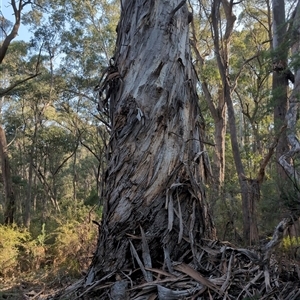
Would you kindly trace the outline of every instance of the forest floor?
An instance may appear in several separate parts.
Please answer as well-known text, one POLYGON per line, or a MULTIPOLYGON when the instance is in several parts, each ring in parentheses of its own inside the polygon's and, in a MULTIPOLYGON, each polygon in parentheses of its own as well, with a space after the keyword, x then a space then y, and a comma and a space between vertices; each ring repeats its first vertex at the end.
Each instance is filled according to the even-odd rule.
MULTIPOLYGON (((300 300, 300 260, 292 257, 292 253, 277 251, 273 254, 268 264, 262 264, 259 251, 252 249, 239 248, 227 242, 213 241, 207 240, 198 248, 197 263, 193 260, 187 264, 178 262, 174 264, 174 274, 169 274, 162 266, 161 270, 155 269, 150 270, 153 276, 153 282, 140 281, 131 288, 130 299, 141 299, 141 294, 149 299, 257 299, 265 299, 300 300), (165 298, 166 294, 172 295, 176 298, 165 298)), ((0 300, 43 300, 50 299, 61 290, 64 295, 64 290, 78 282, 79 277, 69 275, 65 270, 49 271, 40 268, 36 273, 26 274, 18 278, 0 279, 0 300)), ((96 286, 98 299, 107 299, 101 296, 102 287, 96 286)), ((115 282, 106 282, 106 286, 113 286, 115 282)))
POLYGON ((78 278, 69 276, 65 274, 59 272, 56 274, 51 274, 45 270, 41 270, 33 274, 24 274, 19 278, 12 278, 6 279, 0 278, 0 300, 42 300, 46 299, 50 296, 56 294, 60 290, 70 285, 78 280, 78 278))

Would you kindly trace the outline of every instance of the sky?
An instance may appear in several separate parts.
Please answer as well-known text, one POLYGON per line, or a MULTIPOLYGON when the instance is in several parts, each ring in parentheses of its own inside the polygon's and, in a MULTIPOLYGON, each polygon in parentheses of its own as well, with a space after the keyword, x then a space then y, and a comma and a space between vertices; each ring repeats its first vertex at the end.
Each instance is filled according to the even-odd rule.
MULTIPOLYGON (((0 0, 0 4, 1 16, 2 16, 12 22, 14 22, 14 14, 13 9, 11 5, 9 0, 0 0)), ((23 40, 28 42, 30 39, 31 34, 25 26, 24 26, 21 21, 21 25, 19 30, 18 35, 14 40, 23 40)), ((1 40, 5 39, 4 38, 3 32, 1 32, 1 40)))

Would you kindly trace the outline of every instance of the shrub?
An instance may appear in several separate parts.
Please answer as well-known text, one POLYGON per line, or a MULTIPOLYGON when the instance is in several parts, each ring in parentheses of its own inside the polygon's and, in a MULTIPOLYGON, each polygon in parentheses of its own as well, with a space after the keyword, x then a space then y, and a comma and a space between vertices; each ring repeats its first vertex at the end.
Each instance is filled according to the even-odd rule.
POLYGON ((84 270, 89 266, 91 258, 96 246, 96 240, 97 231, 94 224, 89 223, 80 223, 76 221, 70 221, 65 224, 60 225, 52 234, 55 242, 50 246, 49 250, 49 254, 53 260, 53 264, 54 268, 58 268, 63 270, 72 276, 78 276, 84 270))
POLYGON ((41 225, 40 222, 33 222, 30 231, 14 226, 6 226, 0 225, 0 277, 19 276, 26 271, 26 276, 39 270, 43 271, 50 275, 56 276, 56 274, 72 276, 77 276, 89 266, 94 251, 96 246, 98 229, 91 221, 94 218, 99 219, 100 209, 97 211, 92 211, 90 207, 83 206, 78 206, 76 213, 76 218, 72 216, 61 215, 60 218, 53 216, 47 220, 47 222, 41 225))
POLYGON ((20 248, 22 248, 23 244, 29 240, 30 236, 26 231, 22 232, 15 227, 11 227, 2 225, 0 225, 0 273, 2 277, 11 276, 19 269, 19 264, 18 260, 20 248))
POLYGON ((291 236, 285 236, 282 242, 281 249, 281 251, 290 259, 299 259, 299 251, 298 251, 300 248, 300 237, 291 236))

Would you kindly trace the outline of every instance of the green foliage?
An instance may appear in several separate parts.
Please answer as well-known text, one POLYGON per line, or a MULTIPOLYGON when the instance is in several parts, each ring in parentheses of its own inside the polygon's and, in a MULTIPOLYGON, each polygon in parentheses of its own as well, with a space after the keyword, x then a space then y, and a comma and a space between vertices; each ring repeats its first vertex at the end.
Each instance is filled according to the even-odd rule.
POLYGON ((60 225, 52 234, 55 242, 49 247, 49 253, 52 258, 53 256, 53 267, 56 268, 62 269, 70 275, 77 276, 81 274, 82 270, 84 270, 88 267, 92 253, 95 249, 96 245, 96 237, 97 231, 93 225, 72 221, 60 225))
POLYGON ((7 227, 0 224, 0 272, 1 276, 6 276, 10 275, 11 276, 18 271, 18 263, 19 249, 24 243, 28 242, 29 238, 28 232, 25 231, 23 232, 19 230, 15 227, 7 227))
POLYGON ((85 198, 84 204, 87 205, 93 206, 94 205, 99 204, 99 197, 98 193, 96 189, 92 189, 90 192, 90 193, 86 199, 85 198))
POLYGON ((299 248, 300 246, 300 237, 292 237, 288 236, 284 238, 282 242, 282 248, 284 251, 288 251, 292 248, 299 248))
POLYGON ((261 200, 258 204, 258 211, 261 218, 259 220, 259 229, 261 236, 267 236, 272 233, 278 222, 283 211, 280 200, 280 193, 279 188, 274 179, 268 178, 264 183, 261 188, 261 200))
POLYGON ((39 268, 41 262, 45 260, 45 249, 43 245, 37 240, 33 240, 30 233, 26 230, 15 227, 17 226, 10 227, 0 225, 0 268, 1 276, 5 277, 16 276, 20 272, 29 271, 29 270, 33 271, 39 268))
POLYGON ((68 272, 68 275, 77 276, 88 267, 92 254, 95 250, 98 231, 96 225, 84 221, 88 213, 90 218, 98 218, 95 214, 82 207, 77 219, 71 218, 62 220, 53 218, 52 222, 44 223, 38 230, 38 225, 32 225, 31 232, 21 229, 16 226, 10 227, 0 225, 0 276, 7 277, 15 276, 22 273, 31 273, 37 270, 45 269, 53 274, 57 272, 64 273, 68 272), (49 228, 46 232, 47 227, 49 228))
POLYGON ((42 224, 42 229, 40 234, 38 235, 36 239, 38 244, 42 246, 45 244, 46 238, 45 223, 42 224))
POLYGON ((284 237, 282 242, 277 252, 280 256, 284 257, 290 260, 299 260, 300 258, 300 237, 298 236, 294 236, 288 235, 284 237))
MULTIPOLYGON (((58 206, 62 213, 75 218, 80 214, 84 200, 89 205, 94 205, 101 190, 95 187, 105 167, 106 146, 109 135, 100 121, 103 117, 97 110, 97 100, 93 91, 99 80, 100 73, 108 64, 109 60, 114 54, 116 28, 119 16, 119 1, 99 1, 39 0, 36 5, 26 7, 22 14, 21 24, 26 25, 32 35, 29 41, 12 41, 1 67, 1 85, 3 89, 25 79, 30 75, 38 73, 36 77, 24 81, 16 86, 1 99, 1 123, 5 129, 8 142, 10 143, 9 152, 14 189, 17 201, 16 221, 20 226, 24 222, 23 217, 26 205, 30 202, 30 216, 33 224, 30 228, 35 239, 39 236, 42 224, 46 224, 44 230, 48 233, 57 226, 52 219, 49 226, 49 216, 59 217, 58 206)), ((7 31, 12 24, 3 20, 2 24, 7 31)), ((3 219, 3 209, 0 218, 3 219)))

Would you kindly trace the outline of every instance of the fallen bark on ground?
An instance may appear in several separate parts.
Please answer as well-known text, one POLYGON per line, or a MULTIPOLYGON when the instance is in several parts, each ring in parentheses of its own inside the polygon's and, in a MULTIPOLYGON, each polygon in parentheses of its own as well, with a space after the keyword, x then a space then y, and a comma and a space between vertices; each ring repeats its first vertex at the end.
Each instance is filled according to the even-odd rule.
POLYGON ((285 260, 274 254, 275 249, 279 246, 283 238, 283 233, 292 223, 292 218, 286 218, 276 227, 272 239, 260 249, 251 249, 239 248, 227 242, 204 240, 195 245, 194 251, 190 250, 182 257, 181 261, 173 262, 169 265, 162 263, 160 268, 148 268, 144 266, 142 256, 136 264, 137 256, 133 256, 137 268, 120 272, 123 279, 117 274, 111 274, 83 289, 84 281, 81 281, 61 292, 55 297, 48 297, 47 300, 54 299, 129 299, 133 300, 154 299, 168 300, 183 299, 271 299, 293 300, 300 299, 300 276, 299 265, 293 261, 285 260))

